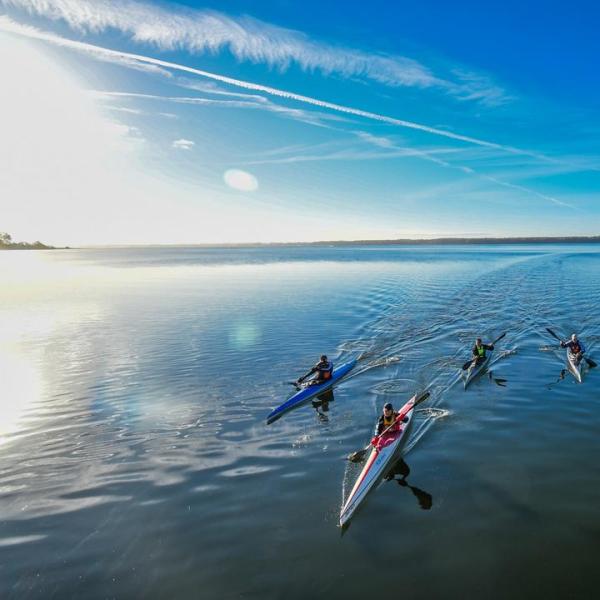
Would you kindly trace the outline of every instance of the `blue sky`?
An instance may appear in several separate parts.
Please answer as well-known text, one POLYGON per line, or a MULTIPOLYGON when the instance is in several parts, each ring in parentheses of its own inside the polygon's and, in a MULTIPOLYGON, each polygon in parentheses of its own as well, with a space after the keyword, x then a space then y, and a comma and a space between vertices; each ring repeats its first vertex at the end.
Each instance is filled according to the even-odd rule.
POLYGON ((600 131, 597 24, 600 10, 591 3, 380 2, 183 2, 179 3, 119 0, 0 0, 0 50, 6 58, 0 67, 4 90, 0 98, 3 221, 0 226, 18 239, 39 239, 58 244, 201 243, 454 236, 591 235, 600 233, 600 158, 596 140, 600 131))

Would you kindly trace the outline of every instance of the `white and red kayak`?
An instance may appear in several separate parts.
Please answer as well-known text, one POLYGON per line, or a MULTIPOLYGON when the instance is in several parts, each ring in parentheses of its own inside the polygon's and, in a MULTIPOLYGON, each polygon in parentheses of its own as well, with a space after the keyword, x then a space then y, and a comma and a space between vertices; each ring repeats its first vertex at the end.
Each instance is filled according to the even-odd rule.
POLYGON ((425 398, 421 395, 417 401, 418 396, 416 394, 399 410, 396 423, 400 422, 400 428, 395 431, 385 432, 380 436, 376 447, 373 447, 366 463, 341 510, 340 517, 340 526, 344 527, 349 521, 355 512, 365 499, 369 492, 376 487, 383 477, 387 474, 398 458, 407 439, 412 422, 414 412, 413 407, 425 398), (406 418, 406 422, 401 422, 406 418))
POLYGON ((577 361, 576 356, 570 352, 570 349, 567 349, 566 356, 566 360, 569 372, 574 376, 578 383, 582 383, 582 360, 577 361))

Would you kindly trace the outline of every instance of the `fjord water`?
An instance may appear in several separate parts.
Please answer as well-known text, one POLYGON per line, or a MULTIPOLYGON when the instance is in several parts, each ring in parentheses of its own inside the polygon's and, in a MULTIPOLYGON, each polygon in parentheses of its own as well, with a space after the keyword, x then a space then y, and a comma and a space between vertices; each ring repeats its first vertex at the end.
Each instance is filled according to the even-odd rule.
POLYGON ((592 597, 597 595, 600 491, 597 463, 600 447, 600 369, 586 371, 583 385, 564 373, 564 356, 544 327, 565 335, 577 330, 594 355, 599 340, 600 247, 580 245, 438 246, 114 249, 0 253, 2 284, 0 312, 0 597, 5 598, 360 598, 389 593, 409 598, 529 598, 592 597), (372 493, 343 536, 337 526, 340 505, 357 471, 344 458, 367 443, 383 402, 399 405, 428 385, 433 395, 417 414, 405 461, 411 470, 406 482, 432 498, 422 509, 415 490, 391 480, 372 493), (338 363, 361 355, 356 370, 335 390, 334 400, 318 411, 308 404, 267 427, 265 416, 291 393, 289 384, 324 352, 338 363), (505 332, 491 371, 464 390, 457 373, 476 335, 490 340, 505 332))

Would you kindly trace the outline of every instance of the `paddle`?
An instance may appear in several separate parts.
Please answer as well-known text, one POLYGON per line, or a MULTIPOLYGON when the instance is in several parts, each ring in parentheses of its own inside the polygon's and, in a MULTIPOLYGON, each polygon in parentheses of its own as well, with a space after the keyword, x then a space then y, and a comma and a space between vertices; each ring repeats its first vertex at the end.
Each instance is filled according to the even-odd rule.
POLYGON ((286 382, 287 384, 295 386, 298 389, 300 389, 300 383, 301 383, 314 372, 312 368, 311 370, 299 378, 295 381, 290 381, 286 382))
MULTIPOLYGON (((462 367, 462 370, 468 370, 468 369, 472 364, 473 363, 473 359, 471 359, 465 363, 462 367)), ((494 340, 491 345, 494 346, 499 341, 505 337, 506 333, 505 331, 504 333, 494 340)))
MULTIPOLYGON (((412 406, 407 409, 400 412, 392 424, 382 431, 383 432, 376 437, 380 437, 387 433, 391 428, 406 417, 408 413, 430 396, 430 392, 426 391, 416 398, 412 406)), ((368 450, 373 446, 370 442, 365 448, 357 451, 349 455, 347 459, 352 462, 360 462, 368 450)))
MULTIPOLYGON (((597 363, 591 359, 587 357, 583 356, 583 359, 586 361, 590 368, 594 368, 597 367, 597 363)), ((560 342, 562 343, 562 341, 560 337, 551 329, 547 327, 546 328, 546 329, 551 336, 552 336, 560 342)))

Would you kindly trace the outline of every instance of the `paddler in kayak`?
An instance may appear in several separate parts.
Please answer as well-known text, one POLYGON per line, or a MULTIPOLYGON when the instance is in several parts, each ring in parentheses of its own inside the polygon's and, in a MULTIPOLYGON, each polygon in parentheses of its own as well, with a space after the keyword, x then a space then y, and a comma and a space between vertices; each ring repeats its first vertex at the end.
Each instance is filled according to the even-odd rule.
POLYGON ((580 341, 574 332, 568 342, 562 341, 560 343, 561 347, 568 348, 570 353, 575 359, 576 364, 578 365, 583 357, 583 355, 586 351, 584 344, 580 341))
POLYGON ((401 421, 397 421, 398 413, 394 409, 392 404, 388 402, 384 405, 382 413, 377 423, 375 435, 371 441, 372 446, 377 447, 381 439, 382 434, 385 435, 395 433, 400 430, 402 422, 408 422, 408 417, 405 416, 401 421))
POLYGON ((494 350, 494 344, 484 344, 481 338, 477 338, 474 345, 472 349, 472 353, 473 357, 472 362, 472 367, 482 363, 486 358, 487 354, 485 352, 494 350))
POLYGON ((328 359, 326 355, 321 355, 319 362, 308 372, 297 380, 296 384, 298 385, 311 375, 316 374, 314 378, 309 381, 307 385, 317 385, 325 382, 330 379, 331 379, 333 370, 333 363, 328 359))

